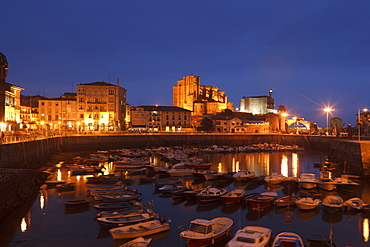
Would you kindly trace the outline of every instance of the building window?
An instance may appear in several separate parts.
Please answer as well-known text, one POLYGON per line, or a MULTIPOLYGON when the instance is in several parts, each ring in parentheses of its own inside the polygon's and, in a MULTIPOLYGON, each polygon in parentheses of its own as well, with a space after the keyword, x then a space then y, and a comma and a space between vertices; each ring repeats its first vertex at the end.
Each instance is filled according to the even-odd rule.
POLYGON ((108 95, 115 95, 115 90, 113 89, 109 89, 108 91, 108 95))

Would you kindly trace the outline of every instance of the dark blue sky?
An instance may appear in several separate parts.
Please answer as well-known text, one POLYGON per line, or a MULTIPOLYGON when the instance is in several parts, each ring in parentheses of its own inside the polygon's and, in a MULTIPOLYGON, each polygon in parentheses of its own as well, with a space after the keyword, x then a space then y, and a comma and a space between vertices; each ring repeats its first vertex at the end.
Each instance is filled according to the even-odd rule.
POLYGON ((135 106, 145 104, 172 105, 172 86, 185 75, 192 74, 200 76, 202 85, 219 86, 226 94, 235 107, 239 107, 239 100, 244 96, 268 95, 269 88, 274 90, 275 105, 285 105, 290 114, 317 122, 321 127, 327 122, 322 108, 330 104, 335 110, 331 116, 342 118, 345 123, 354 125, 358 108, 370 107, 369 97, 370 67, 370 0, 351 1, 337 0, 316 1, 236 0, 230 1, 208 0, 189 0, 185 1, 169 0, 111 0, 107 1, 85 0, 41 0, 37 1, 15 0, 1 2, 0 13, 2 23, 0 39, 0 51, 7 56, 9 64, 8 82, 25 88, 22 94, 29 95, 40 94, 49 97, 57 97, 65 92, 74 92, 76 84, 97 81, 115 83, 118 77, 122 86, 127 89, 128 103, 135 106))

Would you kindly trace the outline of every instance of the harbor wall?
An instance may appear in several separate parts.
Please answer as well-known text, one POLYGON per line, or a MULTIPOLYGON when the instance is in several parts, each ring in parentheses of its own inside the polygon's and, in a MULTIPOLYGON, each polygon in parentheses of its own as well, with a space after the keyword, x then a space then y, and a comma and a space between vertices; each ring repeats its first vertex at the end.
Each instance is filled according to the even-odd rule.
POLYGON ((18 208, 22 206, 34 198, 37 194, 41 185, 43 184, 49 174, 44 172, 34 170, 26 169, 20 169, 0 168, 0 222, 2 222, 2 219, 7 218, 9 212, 11 212, 14 208, 18 208))

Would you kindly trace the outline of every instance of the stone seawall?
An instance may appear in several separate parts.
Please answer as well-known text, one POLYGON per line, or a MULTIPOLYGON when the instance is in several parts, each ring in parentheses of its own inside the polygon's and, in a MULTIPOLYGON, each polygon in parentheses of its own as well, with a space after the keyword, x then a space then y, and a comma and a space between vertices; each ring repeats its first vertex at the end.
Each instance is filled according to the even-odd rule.
POLYGON ((336 162, 341 163, 345 172, 352 174, 363 176, 366 180, 370 180, 370 141, 335 140, 332 144, 329 155, 329 160, 336 162))
POLYGON ((32 198, 38 193, 39 188, 45 181, 49 173, 27 169, 16 169, 0 168, 0 220, 7 217, 9 212, 16 208, 20 207, 32 198))
POLYGON ((45 139, 34 141, 16 143, 8 144, 4 144, 0 145, 0 168, 13 168, 38 169, 46 162, 60 149, 60 143, 62 139, 58 138, 48 138, 50 139, 45 139))

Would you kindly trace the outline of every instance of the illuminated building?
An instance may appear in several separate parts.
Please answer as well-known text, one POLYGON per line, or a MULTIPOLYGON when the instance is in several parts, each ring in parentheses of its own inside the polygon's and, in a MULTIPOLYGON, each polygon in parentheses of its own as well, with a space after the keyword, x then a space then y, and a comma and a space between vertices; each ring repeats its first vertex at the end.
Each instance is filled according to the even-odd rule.
POLYGON ((119 81, 117 81, 117 85, 109 84, 111 83, 101 82, 85 83, 77 85, 77 119, 80 123, 80 131, 90 131, 94 130, 105 131, 116 131, 125 129, 126 101, 126 90, 119 85, 119 81))
POLYGON ((41 99, 38 100, 39 104, 39 121, 38 125, 40 130, 49 130, 58 131, 62 132, 70 130, 76 130, 76 93, 66 93, 59 98, 41 99))
POLYGON ((134 130, 157 131, 188 131, 191 127, 191 111, 181 108, 173 106, 140 106, 132 108, 131 113, 131 129, 134 130))
POLYGON ((221 115, 218 115, 210 117, 214 123, 216 132, 240 133, 254 133, 265 134, 269 133, 270 127, 269 122, 265 121, 257 120, 247 120, 236 117, 221 115))
POLYGON ((244 112, 251 113, 255 115, 273 113, 277 113, 277 111, 274 107, 274 100, 272 96, 273 92, 272 93, 272 89, 270 89, 269 94, 269 96, 260 96, 246 97, 244 96, 240 101, 240 112, 244 112))
POLYGON ((20 128, 28 129, 37 129, 37 125, 39 121, 38 100, 46 99, 48 98, 39 95, 31 96, 21 95, 21 105, 20 118, 21 124, 20 128))
POLYGON ((20 94, 22 89, 23 91, 23 88, 7 83, 5 83, 5 116, 6 130, 18 130, 19 126, 20 118, 21 105, 20 107, 20 94))
POLYGON ((4 122, 5 120, 5 78, 7 77, 8 73, 8 63, 5 55, 0 52, 0 103, 0 122, 4 122))
POLYGON ((182 80, 177 81, 177 85, 173 87, 173 106, 175 106, 186 109, 192 111, 192 115, 196 116, 207 115, 212 115, 222 111, 226 109, 233 109, 232 103, 227 101, 227 97, 224 92, 219 90, 219 87, 207 86, 200 85, 200 76, 189 75, 188 76, 184 76, 182 80))

